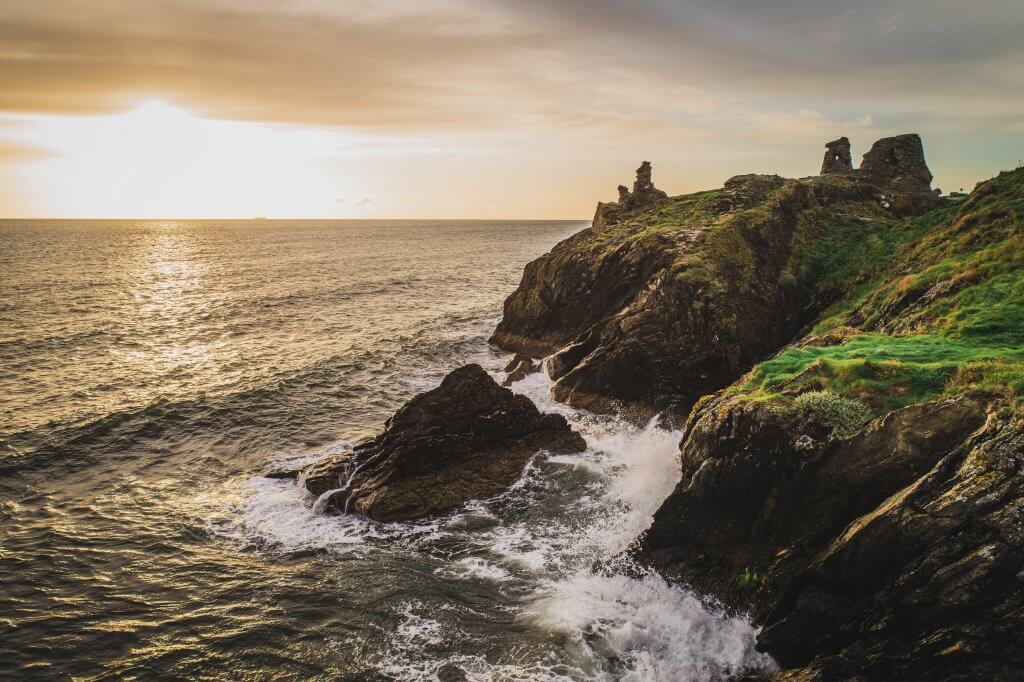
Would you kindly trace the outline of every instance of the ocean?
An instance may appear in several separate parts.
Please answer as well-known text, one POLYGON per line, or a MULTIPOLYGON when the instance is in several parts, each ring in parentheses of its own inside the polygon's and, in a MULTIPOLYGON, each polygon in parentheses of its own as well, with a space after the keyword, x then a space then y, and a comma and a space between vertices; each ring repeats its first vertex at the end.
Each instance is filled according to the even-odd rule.
POLYGON ((757 630, 743 617, 725 614, 697 596, 615 558, 645 527, 678 479, 678 433, 580 412, 550 401, 548 377, 537 373, 512 386, 546 410, 562 412, 591 445, 582 455, 536 458, 510 491, 420 524, 380 524, 355 516, 321 514, 295 482, 263 478, 259 473, 284 463, 310 462, 377 433, 396 408, 461 364, 477 361, 499 378, 508 357, 485 343, 526 263, 587 223, 507 221, 5 221, 0 221, 0 679, 463 680, 713 680, 773 665, 753 648, 757 630))

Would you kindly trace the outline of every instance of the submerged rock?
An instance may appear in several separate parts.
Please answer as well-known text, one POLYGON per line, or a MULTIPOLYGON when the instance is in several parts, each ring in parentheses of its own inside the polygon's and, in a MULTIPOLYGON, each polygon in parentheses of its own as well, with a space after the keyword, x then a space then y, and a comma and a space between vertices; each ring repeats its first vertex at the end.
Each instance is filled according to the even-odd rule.
POLYGON ((386 424, 385 432, 349 452, 323 459, 305 470, 299 480, 326 508, 363 514, 380 521, 414 520, 459 506, 469 500, 494 496, 519 479, 527 462, 542 449, 556 454, 584 451, 586 444, 561 415, 541 413, 529 399, 498 385, 479 365, 471 364, 452 371, 436 389, 420 394, 401 407, 386 424))
POLYGON ((517 352, 503 370, 508 374, 502 385, 508 387, 513 383, 519 381, 532 374, 537 373, 541 370, 541 365, 528 356, 517 352))

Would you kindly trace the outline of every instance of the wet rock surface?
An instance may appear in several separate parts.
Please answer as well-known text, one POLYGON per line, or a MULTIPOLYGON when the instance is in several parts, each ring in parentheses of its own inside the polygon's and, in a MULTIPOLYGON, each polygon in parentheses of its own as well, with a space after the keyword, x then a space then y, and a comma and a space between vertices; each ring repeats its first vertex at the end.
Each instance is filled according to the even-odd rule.
POLYGON ((562 415, 541 413, 529 399, 498 385, 479 365, 468 365, 451 372, 436 389, 420 394, 401 407, 386 424, 385 432, 348 452, 323 459, 304 470, 298 480, 329 509, 362 514, 380 521, 415 520, 459 506, 470 500, 494 496, 519 479, 527 462, 542 450, 554 453, 580 452, 587 446, 582 437, 570 428, 562 415))
POLYGON ((656 515, 654 523, 634 553, 666 575, 716 595, 737 609, 749 609, 764 628, 758 644, 791 670, 778 679, 847 679, 858 673, 868 679, 1018 679, 1024 659, 1016 644, 1022 633, 1024 598, 1020 575, 1024 562, 1024 480, 1018 475, 1024 456, 1024 424, 1000 412, 986 396, 964 396, 897 410, 874 421, 850 439, 831 438, 813 425, 794 426, 763 406, 715 401, 694 414, 681 449, 684 478, 656 515))
POLYGON ((999 360, 964 364, 927 385, 885 349, 926 339, 939 345, 938 360, 963 363, 962 336, 948 333, 949 313, 976 314, 975 298, 953 299, 996 272, 1017 278, 1021 186, 1010 172, 980 185, 960 206, 942 205, 886 269, 876 268, 867 241, 915 226, 901 218, 922 213, 939 203, 916 134, 878 140, 857 171, 849 161, 849 140, 830 142, 821 177, 798 180, 750 174, 731 177, 721 190, 669 198, 643 210, 604 214, 599 228, 582 231, 527 267, 521 286, 508 300, 493 343, 531 355, 547 355, 556 399, 598 411, 668 412, 678 420, 688 414, 679 454, 682 479, 630 553, 663 575, 750 615, 763 628, 758 645, 786 668, 777 680, 1024 679, 1024 517, 1024 418, 1005 377, 981 383, 989 369, 1010 370, 1016 361, 1001 356, 1019 345, 1014 324, 990 319, 969 328, 974 343, 991 334, 999 360), (827 393, 834 387, 866 413, 841 436, 822 413, 789 410, 805 392, 827 393), (831 348, 848 344, 871 349, 869 356, 821 354, 816 362, 776 365, 769 385, 749 369, 782 350, 831 348), (1003 254, 987 276, 973 267, 978 253, 1003 254), (964 264, 942 277, 924 276, 938 262, 964 264), (814 274, 822 263, 842 274, 830 283, 814 274), (846 229, 852 242, 829 241, 829 231, 846 229), (856 231, 873 220, 886 227, 878 233, 856 231), (845 270, 842 257, 863 258, 845 270), (806 253, 825 254, 810 266, 806 253))
POLYGON ((504 369, 507 374, 506 378, 503 382, 503 386, 510 386, 511 384, 521 380, 530 375, 541 371, 541 364, 535 361, 527 355, 516 353, 504 369))

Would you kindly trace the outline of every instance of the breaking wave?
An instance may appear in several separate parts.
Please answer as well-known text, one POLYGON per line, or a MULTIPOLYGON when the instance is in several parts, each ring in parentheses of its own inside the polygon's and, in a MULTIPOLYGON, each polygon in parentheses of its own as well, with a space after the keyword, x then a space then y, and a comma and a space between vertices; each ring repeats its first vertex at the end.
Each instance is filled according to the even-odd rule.
POLYGON ((428 523, 382 524, 358 516, 317 514, 313 498, 294 482, 255 477, 248 479, 234 514, 223 521, 217 531, 274 553, 319 550, 338 555, 379 553, 434 566, 420 596, 397 603, 393 609, 398 622, 387 635, 387 645, 374 666, 379 673, 399 679, 432 679, 459 671, 469 680, 718 680, 742 673, 775 669, 771 658, 754 650, 758 630, 745 618, 728 615, 702 602, 695 594, 629 562, 622 552, 648 527, 656 510, 678 481, 678 432, 660 428, 654 420, 640 428, 617 418, 596 416, 551 401, 551 380, 539 372, 513 384, 512 389, 530 397, 543 410, 560 412, 586 437, 589 449, 576 455, 540 456, 525 467, 522 478, 508 491, 491 499, 474 501, 452 513, 428 523), (504 621, 517 646, 489 656, 478 652, 485 641, 467 647, 504 621), (473 589, 493 597, 480 624, 462 614, 457 593, 473 589), (427 604, 425 594, 439 597, 427 604))

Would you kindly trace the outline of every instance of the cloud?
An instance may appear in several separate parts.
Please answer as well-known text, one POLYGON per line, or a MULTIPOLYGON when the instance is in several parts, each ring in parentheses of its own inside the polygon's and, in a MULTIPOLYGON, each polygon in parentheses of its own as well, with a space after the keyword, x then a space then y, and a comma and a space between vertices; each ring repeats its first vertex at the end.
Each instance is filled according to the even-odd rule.
POLYGON ((365 207, 376 204, 376 200, 369 197, 365 197, 358 199, 351 199, 343 197, 335 199, 335 204, 344 205, 350 205, 356 207, 365 207))
POLYGON ((457 101, 514 66, 510 53, 537 47, 538 39, 520 30, 462 17, 440 4, 434 12, 398 10, 385 15, 328 12, 315 3, 216 2, 95 0, 87 5, 69 0, 55 0, 44 5, 33 0, 11 0, 0 9, 0 110, 56 113, 87 113, 117 109, 141 98, 160 97, 221 118, 360 126, 459 125, 480 115, 457 101))
POLYGON ((53 151, 48 149, 29 144, 16 140, 0 139, 0 165, 14 164, 34 161, 47 158, 53 156, 53 151))
POLYGON ((0 8, 0 111, 79 113, 121 109, 142 98, 161 97, 213 117, 379 129, 502 129, 533 128, 715 127, 701 118, 739 107, 755 112, 806 107, 839 116, 846 110, 891 108, 956 116, 1020 111, 1024 80, 1018 67, 1024 57, 1024 4, 999 0, 965 9, 957 0, 907 0, 894 9, 891 1, 865 0, 855 5, 798 0, 755 3, 714 0, 458 0, 384 1, 369 4, 255 0, 90 0, 7 0, 0 8))
MULTIPOLYGON (((0 5, 0 172, 6 172, 0 202, 21 209, 31 194, 45 213, 55 198, 76 194, 36 163, 52 140, 2 129, 5 120, 33 119, 46 131, 45 114, 71 116, 131 111, 149 99, 186 109, 202 120, 265 122, 269 140, 309 132, 310 144, 286 144, 295 165, 276 190, 282 206, 243 210, 246 214, 328 214, 342 206, 380 215, 587 215, 593 198, 626 180, 642 157, 657 163, 659 183, 674 191, 709 187, 741 169, 797 175, 816 172, 825 140, 848 134, 859 151, 884 134, 922 132, 937 177, 948 186, 971 183, 1013 155, 1024 107, 1024 5, 1017 0, 991 0, 966 6, 962 0, 864 0, 849 4, 816 0, 399 0, 336 2, 323 0, 1 0, 0 5), (341 186, 351 197, 332 198, 341 186)), ((112 187, 103 211, 121 207, 124 195, 112 187)))

